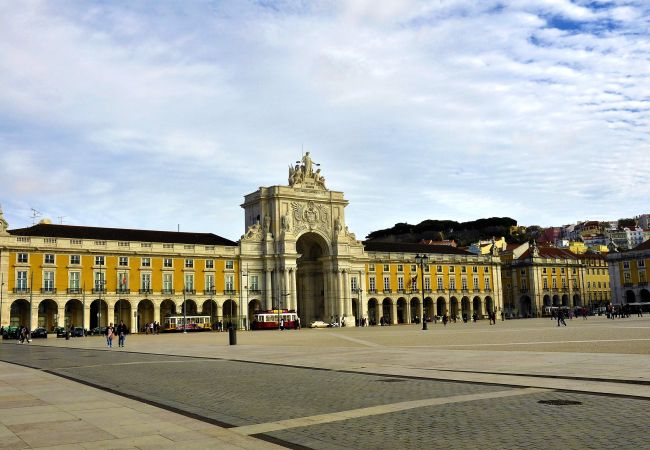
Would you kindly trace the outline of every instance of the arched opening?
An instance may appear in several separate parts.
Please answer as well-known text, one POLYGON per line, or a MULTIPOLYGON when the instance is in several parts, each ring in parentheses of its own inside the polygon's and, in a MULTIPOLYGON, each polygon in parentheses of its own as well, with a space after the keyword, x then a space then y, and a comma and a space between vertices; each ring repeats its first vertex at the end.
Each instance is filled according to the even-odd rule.
POLYGON ((217 303, 212 299, 208 299, 203 302, 202 309, 202 315, 209 315, 210 319, 211 328, 214 329, 218 320, 217 316, 218 312, 217 303))
POLYGON ((633 290, 627 290, 625 294, 627 303, 632 303, 636 302, 636 296, 633 290))
POLYGON ((224 328, 228 328, 232 325, 237 327, 237 322, 238 310, 237 305, 234 300, 230 299, 225 301, 223 305, 222 312, 224 320, 224 325, 223 323, 224 328))
MULTIPOLYGON (((77 299, 71 299, 65 304, 64 313, 63 323, 64 327, 68 328, 71 326, 80 326, 86 329, 89 329, 90 324, 84 323, 84 307, 81 301, 77 299)), ((61 318, 59 318, 59 323, 61 323, 61 318)))
POLYGON ((360 326, 360 319, 361 317, 359 305, 360 304, 357 298, 353 298, 352 301, 352 310, 355 317, 355 326, 360 326))
POLYGON ((143 299, 138 303, 137 312, 137 320, 136 325, 138 332, 145 332, 145 324, 152 323, 154 320, 154 306, 151 300, 147 299, 143 299))
POLYGON ((296 274, 297 308, 302 322, 308 324, 314 321, 323 321, 328 322, 333 318, 326 315, 333 316, 343 314, 332 304, 338 301, 337 295, 333 292, 326 292, 328 288, 325 279, 325 262, 330 253, 328 245, 322 236, 313 232, 309 232, 300 236, 296 243, 296 251, 300 256, 296 262, 297 270, 296 274), (331 305, 327 309, 325 303, 326 298, 330 299, 331 305))
POLYGON ((430 297, 426 297, 424 300, 424 311, 425 317, 427 321, 431 321, 432 320, 434 315, 433 306, 433 299, 430 297))
POLYGON ((257 299, 253 299, 249 301, 248 306, 248 321, 249 325, 253 321, 255 312, 258 311, 262 310, 261 304, 259 300, 257 299))
POLYGON ((553 306, 561 306, 561 300, 559 296, 558 295, 554 295, 553 298, 553 306))
POLYGON ((420 303, 418 298, 411 298, 410 303, 411 323, 417 323, 421 322, 422 314, 420 310, 420 303))
POLYGON ((380 323, 381 321, 385 325, 394 323, 393 322, 392 311, 392 300, 389 298, 385 298, 382 303, 382 315, 383 321, 382 321, 380 317, 380 323))
POLYGON ((642 289, 640 292, 640 298, 641 302, 650 302, 650 291, 649 291, 646 289, 642 289))
POLYGON ((543 305, 544 307, 548 307, 552 306, 551 301, 551 297, 548 295, 544 295, 543 300, 543 305))
POLYGON ((198 309, 197 305, 195 301, 191 299, 186 299, 181 303, 180 314, 191 315, 198 315, 198 309))
POLYGON ((25 326, 31 329, 30 318, 30 304, 27 300, 23 299, 18 299, 11 304, 10 309, 10 325, 18 327, 25 326))
POLYGON ((369 324, 371 325, 375 325, 379 322, 378 311, 378 303, 377 299, 373 298, 372 298, 368 300, 368 316, 369 324))
POLYGON ((44 328, 49 331, 52 331, 57 324, 58 316, 58 306, 54 300, 50 299, 44 299, 38 306, 38 326, 44 328))
POLYGON ((444 298, 442 297, 438 297, 436 303, 436 314, 439 318, 447 313, 446 302, 444 298))
POLYGON ((580 296, 581 295, 575 294, 573 296, 573 302, 574 306, 582 306, 582 302, 580 296))
POLYGON ((462 315, 464 320, 468 320, 471 316, 470 311, 470 301, 468 297, 462 297, 461 302, 462 315))
POLYGON ((526 296, 524 296, 520 298, 519 312, 519 316, 523 318, 528 318, 532 317, 532 303, 530 297, 526 296))
POLYGON ((450 319, 454 321, 458 318, 458 301, 456 297, 451 297, 450 302, 450 319))
POLYGON ((130 302, 124 299, 120 299, 119 301, 115 303, 114 310, 114 325, 118 325, 122 320, 129 330, 131 329, 132 315, 131 310, 131 306, 130 302))
POLYGON ((176 314, 176 304, 170 299, 166 299, 161 302, 160 309, 160 313, 161 321, 164 322, 166 317, 176 314))
POLYGON ((569 305, 569 296, 567 294, 563 294, 562 297, 562 305, 568 307, 569 305))
POLYGON ((479 319, 483 317, 483 312, 482 308, 481 299, 477 296, 473 298, 473 311, 479 319))
POLYGON ((397 301, 397 322, 398 324, 402 324, 406 323, 406 316, 407 312, 406 307, 406 300, 403 298, 399 298, 397 301))
POLYGON ((493 299, 489 296, 488 295, 485 299, 485 302, 486 312, 495 312, 495 309, 493 299))
POLYGON ((102 299, 97 299, 91 302, 90 309, 90 328, 101 327, 106 327, 113 320, 108 315, 108 306, 106 302, 102 299))

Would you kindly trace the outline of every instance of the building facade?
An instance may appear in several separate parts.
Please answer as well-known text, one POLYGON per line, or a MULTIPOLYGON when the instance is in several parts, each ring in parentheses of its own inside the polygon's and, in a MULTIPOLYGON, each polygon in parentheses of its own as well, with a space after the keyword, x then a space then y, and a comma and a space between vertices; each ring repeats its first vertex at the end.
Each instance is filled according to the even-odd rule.
POLYGON ((0 324, 52 328, 59 326, 80 326, 86 329, 124 321, 134 333, 151 321, 162 322, 170 314, 209 314, 212 322, 221 321, 246 328, 257 310, 294 309, 305 324, 319 320, 350 325, 361 323, 410 323, 446 314, 454 319, 503 311, 501 262, 497 252, 478 255, 450 246, 440 245, 360 242, 346 225, 345 208, 349 205, 342 192, 327 189, 321 171, 307 153, 299 164, 290 167, 288 184, 264 187, 244 197, 245 232, 237 243, 211 233, 189 233, 57 225, 43 223, 27 228, 11 229, 0 213, 0 324))
POLYGON ((612 303, 616 305, 621 305, 635 303, 643 303, 650 304, 650 290, 648 287, 648 280, 650 277, 650 241, 646 241, 630 251, 625 252, 613 251, 608 254, 609 268, 609 277, 611 281, 611 293, 612 303))

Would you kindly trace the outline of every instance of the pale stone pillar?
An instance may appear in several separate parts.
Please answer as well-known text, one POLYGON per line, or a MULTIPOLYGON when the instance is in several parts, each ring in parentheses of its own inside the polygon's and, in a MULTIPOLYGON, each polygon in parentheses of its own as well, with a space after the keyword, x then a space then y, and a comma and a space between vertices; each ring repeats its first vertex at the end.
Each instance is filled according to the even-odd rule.
POLYGON ((290 279, 291 305, 291 309, 296 310, 297 310, 297 287, 296 272, 296 268, 292 268, 290 272, 290 279))
POLYGON ((337 272, 337 298, 338 312, 339 318, 345 317, 345 307, 344 290, 343 271, 339 269, 337 272))
POLYGON ((59 304, 56 306, 58 306, 57 311, 57 316, 56 325, 57 327, 64 326, 65 316, 65 302, 63 305, 59 304))
POLYGON ((29 326, 30 331, 33 330, 38 327, 38 302, 34 302, 34 303, 31 307, 31 317, 29 326))
POLYGON ((364 294, 368 297, 370 296, 366 287, 365 273, 359 271, 359 285, 361 292, 358 297, 360 304, 361 318, 367 318, 368 315, 367 302, 363 300, 364 294))
POLYGON ((345 316, 348 317, 353 315, 351 311, 351 289, 350 282, 349 273, 346 269, 343 274, 343 300, 344 306, 345 316))
POLYGON ((265 271, 264 297, 265 295, 265 309, 270 310, 273 308, 272 301, 272 269, 266 267, 265 271))
POLYGON ((394 325, 398 323, 397 320, 397 302, 396 300, 391 302, 391 324, 394 325))

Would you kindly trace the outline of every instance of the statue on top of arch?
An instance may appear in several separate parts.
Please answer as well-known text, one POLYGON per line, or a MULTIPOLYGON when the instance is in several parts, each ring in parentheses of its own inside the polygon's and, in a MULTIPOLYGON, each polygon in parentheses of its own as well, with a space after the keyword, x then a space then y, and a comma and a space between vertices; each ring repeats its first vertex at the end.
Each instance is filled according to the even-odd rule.
POLYGON ((318 166, 321 164, 314 163, 310 155, 310 152, 306 152, 301 161, 296 163, 295 166, 289 166, 289 176, 288 178, 289 186, 294 187, 306 187, 326 189, 325 183, 325 179, 321 174, 321 170, 319 167, 316 171, 312 170, 314 165, 318 166))

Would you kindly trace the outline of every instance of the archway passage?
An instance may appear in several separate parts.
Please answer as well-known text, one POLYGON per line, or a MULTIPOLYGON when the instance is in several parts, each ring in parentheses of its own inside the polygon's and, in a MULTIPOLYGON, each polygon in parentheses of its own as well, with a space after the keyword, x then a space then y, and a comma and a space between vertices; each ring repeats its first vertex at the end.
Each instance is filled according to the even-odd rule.
POLYGON ((114 306, 114 324, 117 326, 122 320, 129 330, 131 330, 132 316, 131 310, 131 306, 130 302, 124 299, 120 299, 114 306))
POLYGON ((543 300, 543 305, 544 307, 548 307, 552 306, 551 301, 551 297, 548 295, 544 295, 543 300))
POLYGON ((137 320, 136 325, 138 332, 146 332, 145 325, 154 321, 154 306, 151 300, 147 299, 144 299, 139 302, 137 310, 137 320))
POLYGON ((582 303, 580 295, 576 294, 574 294, 573 298, 573 302, 574 306, 582 306, 582 303))
POLYGON ((30 322, 30 304, 27 300, 23 299, 18 299, 11 304, 10 309, 10 325, 18 327, 22 326, 31 327, 30 322))
POLYGON ((562 306, 568 307, 569 305, 569 296, 567 294, 563 294, 562 297, 562 306))
POLYGON ((406 300, 403 298, 399 298, 397 301, 397 322, 398 324, 402 324, 406 323, 406 315, 407 311, 406 304, 406 300))
MULTIPOLYGON (((260 311, 262 309, 261 304, 261 302, 257 299, 253 299, 248 302, 248 310, 247 308, 248 314, 247 316, 248 320, 248 324, 251 324, 254 318, 254 315, 256 311, 260 311)), ((205 315, 205 311, 204 309, 204 313, 205 315)))
POLYGON ((482 318, 483 316, 483 312, 482 307, 481 300, 478 296, 473 298, 473 312, 478 318, 482 318))
POLYGON ((238 307, 234 300, 230 299, 224 302, 222 310, 223 317, 224 319, 223 324, 224 328, 229 328, 231 325, 237 327, 237 318, 239 314, 238 311, 238 307))
POLYGON ((373 298, 372 298, 368 300, 368 315, 369 325, 376 325, 379 323, 378 310, 378 303, 377 299, 373 298))
POLYGON ((392 310, 392 300, 389 298, 385 298, 382 303, 382 316, 379 321, 385 325, 389 325, 393 323, 392 310))
POLYGON ((461 302, 462 316, 464 320, 468 320, 470 317, 470 301, 468 297, 462 297, 461 302))
POLYGON ((493 313, 491 312, 495 312, 495 308, 493 300, 490 296, 486 296, 488 297, 485 297, 485 302, 486 312, 493 313))
MULTIPOLYGON (((65 311, 65 316, 63 320, 63 324, 67 329, 71 326, 79 326, 85 329, 89 328, 90 324, 84 322, 84 306, 81 300, 75 299, 71 299, 66 303, 64 311, 65 311)), ((59 318, 59 323, 61 323, 62 318, 59 318)))
MULTIPOLYGON (((206 315, 210 317, 211 329, 215 330, 218 320, 218 309, 217 304, 213 299, 209 299, 203 302, 202 309, 202 315, 206 315)), ((251 303, 255 301, 254 299, 251 303)))
POLYGON ((424 300, 424 316, 425 320, 429 321, 433 320, 434 312, 433 299, 430 297, 426 297, 424 300))
POLYGON ((636 302, 636 296, 633 290, 627 290, 625 294, 627 304, 628 303, 632 303, 636 302))
POLYGON ((437 314, 435 314, 439 317, 441 317, 447 313, 446 302, 444 298, 443 297, 439 297, 436 302, 436 306, 437 314))
POLYGON ((111 321, 112 323, 113 318, 108 317, 108 306, 106 302, 102 299, 97 299, 91 302, 90 309, 90 329, 97 327, 106 327, 111 321))
POLYGON ((561 300, 559 296, 558 295, 554 295, 553 298, 553 306, 561 306, 561 300))
POLYGON ((191 299, 185 299, 181 305, 181 314, 192 315, 198 315, 198 310, 197 305, 195 301, 191 299))
POLYGON ((524 296, 520 298, 519 307, 519 313, 520 317, 525 318, 530 318, 532 315, 532 303, 530 297, 526 296, 524 296))
POLYGON ((410 306, 411 320, 412 323, 417 323, 421 322, 422 314, 420 310, 420 304, 418 299, 416 298, 412 298, 410 302, 410 306))
POLYGON ((46 299, 41 301, 38 307, 38 326, 44 328, 48 331, 52 331, 57 324, 58 320, 58 306, 54 300, 46 299))
POLYGON ((160 312, 161 322, 165 323, 164 322, 166 317, 176 314, 176 304, 170 299, 166 299, 161 303, 160 308, 160 312))
POLYGON ((450 300, 450 320, 451 320, 455 321, 458 317, 458 301, 456 297, 452 297, 450 300))
POLYGON ((640 292, 640 298, 641 302, 650 302, 650 291, 649 291, 646 289, 642 289, 640 292))
POLYGON ((335 294, 326 292, 325 261, 330 254, 327 243, 322 236, 312 232, 308 232, 299 237, 296 243, 296 252, 301 255, 296 262, 297 269, 296 273, 297 307, 302 323, 307 324, 318 320, 328 322, 333 318, 328 316, 341 315, 341 312, 335 312, 334 304, 339 300, 335 294), (326 307, 326 297, 333 304, 326 307))

